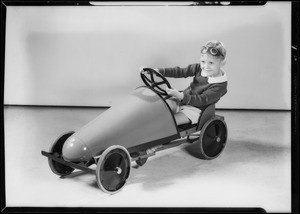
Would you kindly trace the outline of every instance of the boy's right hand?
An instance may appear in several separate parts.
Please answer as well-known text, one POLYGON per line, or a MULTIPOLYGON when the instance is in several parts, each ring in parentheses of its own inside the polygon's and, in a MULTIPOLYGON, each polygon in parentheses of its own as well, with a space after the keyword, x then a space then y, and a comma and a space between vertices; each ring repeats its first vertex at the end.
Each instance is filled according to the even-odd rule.
POLYGON ((166 90, 167 94, 175 97, 179 99, 180 101, 183 100, 184 96, 183 92, 179 92, 178 90, 174 88, 170 88, 166 87, 166 90))

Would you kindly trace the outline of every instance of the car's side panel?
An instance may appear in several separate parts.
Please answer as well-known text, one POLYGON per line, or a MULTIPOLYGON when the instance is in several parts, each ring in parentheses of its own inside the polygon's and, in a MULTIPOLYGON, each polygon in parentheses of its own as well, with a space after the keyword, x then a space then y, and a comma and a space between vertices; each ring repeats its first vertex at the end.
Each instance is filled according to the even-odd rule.
POLYGON ((101 114, 99 116, 76 132, 68 139, 64 146, 63 151, 64 158, 71 161, 75 159, 87 160, 92 156, 98 156, 103 150, 112 145, 121 145, 127 148, 150 142, 156 142, 160 139, 165 139, 171 136, 179 136, 178 133, 174 118, 169 108, 162 98, 150 89, 145 87, 138 88, 125 98, 124 101, 113 106, 101 114), (84 158, 82 159, 78 153, 71 151, 75 140, 79 142, 80 140, 80 145, 84 158), (72 158, 72 153, 74 153, 74 158, 72 158), (64 153, 69 156, 65 157, 64 153))

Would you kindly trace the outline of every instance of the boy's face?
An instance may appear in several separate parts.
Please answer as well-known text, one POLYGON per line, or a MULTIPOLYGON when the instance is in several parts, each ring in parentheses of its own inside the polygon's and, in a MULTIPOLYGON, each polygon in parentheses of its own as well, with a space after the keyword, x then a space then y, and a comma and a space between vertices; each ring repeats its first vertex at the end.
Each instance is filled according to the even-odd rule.
POLYGON ((221 73, 222 59, 211 55, 207 53, 205 54, 201 54, 200 59, 200 63, 202 71, 205 76, 211 77, 215 77, 221 75, 221 73))

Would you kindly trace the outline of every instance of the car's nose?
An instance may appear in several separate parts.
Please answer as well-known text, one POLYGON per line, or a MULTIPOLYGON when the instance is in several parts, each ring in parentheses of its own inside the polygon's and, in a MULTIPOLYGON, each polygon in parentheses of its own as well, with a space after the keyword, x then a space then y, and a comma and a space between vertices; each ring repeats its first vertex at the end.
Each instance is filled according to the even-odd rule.
POLYGON ((75 162, 79 161, 79 162, 83 161, 87 161, 91 159, 92 157, 91 153, 85 143, 76 137, 74 136, 72 136, 68 138, 64 144, 62 151, 63 158, 68 161, 72 161, 75 162))

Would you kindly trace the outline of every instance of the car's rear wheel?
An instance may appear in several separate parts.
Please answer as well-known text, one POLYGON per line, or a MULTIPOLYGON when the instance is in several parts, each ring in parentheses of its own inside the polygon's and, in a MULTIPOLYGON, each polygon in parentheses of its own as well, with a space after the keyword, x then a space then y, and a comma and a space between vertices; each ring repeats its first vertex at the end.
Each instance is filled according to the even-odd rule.
POLYGON ((225 122, 222 118, 218 117, 214 117, 206 122, 203 126, 200 133, 199 139, 196 143, 198 149, 199 147, 199 158, 208 160, 216 158, 221 154, 225 147, 227 139, 227 126, 225 122))

